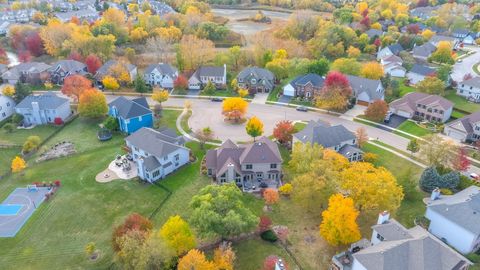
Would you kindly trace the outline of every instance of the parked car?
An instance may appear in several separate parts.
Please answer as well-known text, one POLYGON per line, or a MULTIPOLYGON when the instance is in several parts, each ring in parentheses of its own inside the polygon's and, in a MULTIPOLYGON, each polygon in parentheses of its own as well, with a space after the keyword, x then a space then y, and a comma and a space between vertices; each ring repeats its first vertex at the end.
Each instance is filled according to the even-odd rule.
POLYGON ((298 111, 307 112, 308 110, 308 108, 304 106, 300 106, 296 107, 297 112, 298 111))
POLYGON ((214 97, 216 98, 212 98, 211 101, 214 102, 222 102, 223 100, 224 99, 220 98, 214 97))
POLYGON ((389 123, 390 121, 390 119, 393 114, 391 111, 388 111, 384 119, 385 124, 386 123, 389 123))

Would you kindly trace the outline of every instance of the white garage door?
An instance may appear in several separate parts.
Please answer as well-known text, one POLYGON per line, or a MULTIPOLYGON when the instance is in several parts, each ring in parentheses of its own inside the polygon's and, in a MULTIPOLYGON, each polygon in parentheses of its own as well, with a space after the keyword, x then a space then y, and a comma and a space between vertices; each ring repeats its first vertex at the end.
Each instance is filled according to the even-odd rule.
POLYGON ((410 118, 411 117, 410 113, 406 112, 407 111, 397 110, 396 114, 398 115, 406 118, 410 118))
POLYGON ((463 133, 451 130, 449 130, 447 134, 450 137, 457 140, 461 141, 465 141, 465 135, 463 133))
POLYGON ((283 95, 285 96, 289 96, 293 97, 295 94, 295 90, 291 84, 286 84, 288 85, 284 86, 283 91, 283 95))

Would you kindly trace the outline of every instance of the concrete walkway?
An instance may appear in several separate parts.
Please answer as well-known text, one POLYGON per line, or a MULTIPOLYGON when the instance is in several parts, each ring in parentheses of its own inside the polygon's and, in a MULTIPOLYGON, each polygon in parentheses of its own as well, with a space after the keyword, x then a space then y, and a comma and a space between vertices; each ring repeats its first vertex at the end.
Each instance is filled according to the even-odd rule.
MULTIPOLYGON (((182 113, 179 116, 176 120, 176 126, 178 130, 187 140, 192 141, 200 142, 197 138, 186 132, 183 128, 181 124, 181 121, 188 111, 187 109, 183 109, 182 113)), ((219 143, 207 142, 205 143, 211 145, 216 146, 220 146, 221 144, 219 143)), ((193 115, 193 112, 192 113, 193 115)))
POLYGON ((386 151, 387 151, 395 155, 411 162, 422 168, 426 168, 427 166, 424 164, 404 155, 401 153, 397 152, 392 149, 376 143, 372 141, 367 142, 386 151))

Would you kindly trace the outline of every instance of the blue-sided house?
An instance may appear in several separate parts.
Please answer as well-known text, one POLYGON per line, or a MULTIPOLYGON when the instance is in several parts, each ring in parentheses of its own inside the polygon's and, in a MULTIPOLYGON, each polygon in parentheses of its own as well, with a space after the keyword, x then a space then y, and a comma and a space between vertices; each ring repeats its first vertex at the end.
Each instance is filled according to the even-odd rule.
POLYGON ((122 96, 109 103, 109 115, 116 118, 119 122, 119 127, 121 131, 130 134, 138 130, 143 127, 152 127, 153 123, 153 112, 149 108, 147 101, 145 97, 138 98, 130 100, 122 96))

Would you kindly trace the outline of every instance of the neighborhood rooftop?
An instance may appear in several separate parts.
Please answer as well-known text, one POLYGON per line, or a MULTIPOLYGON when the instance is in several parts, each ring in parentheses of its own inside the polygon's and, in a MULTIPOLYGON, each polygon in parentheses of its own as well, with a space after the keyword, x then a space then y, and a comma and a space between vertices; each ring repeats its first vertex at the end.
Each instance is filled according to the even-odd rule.
POLYGON ((134 133, 124 139, 132 145, 149 153, 150 155, 158 157, 163 157, 175 151, 180 148, 186 148, 181 145, 174 144, 175 138, 166 138, 170 136, 150 128, 143 127, 134 133))
POLYGON ((130 100, 122 96, 121 96, 109 103, 109 107, 115 107, 119 115, 125 119, 128 119, 152 113, 148 106, 147 101, 145 97, 138 98, 130 100))
POLYGON ((356 137, 342 125, 330 126, 324 123, 320 122, 310 121, 304 129, 294 135, 298 140, 304 143, 319 144, 326 148, 338 145, 345 141, 355 139, 356 137))
POLYGON ((69 102, 69 100, 70 99, 57 96, 55 93, 51 92, 47 92, 47 93, 40 95, 30 95, 23 99, 16 107, 19 108, 32 109, 32 103, 38 103, 39 108, 40 110, 51 109, 55 109, 67 102, 69 102))

